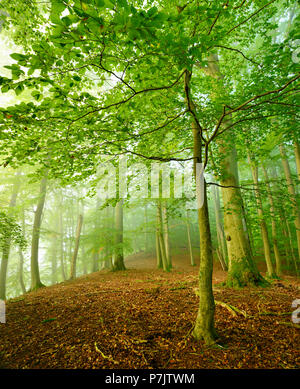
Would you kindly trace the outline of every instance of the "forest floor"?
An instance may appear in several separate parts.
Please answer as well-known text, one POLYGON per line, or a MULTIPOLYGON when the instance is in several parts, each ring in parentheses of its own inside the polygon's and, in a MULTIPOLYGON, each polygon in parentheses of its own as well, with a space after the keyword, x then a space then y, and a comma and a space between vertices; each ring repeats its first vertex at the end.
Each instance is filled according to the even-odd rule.
POLYGON ((266 288, 247 288, 239 290, 224 288, 218 284, 225 279, 225 274, 216 263, 214 274, 214 291, 215 299, 229 304, 241 310, 236 316, 223 306, 216 305, 216 327, 220 337, 219 346, 208 348, 201 342, 196 342, 190 334, 197 313, 198 301, 194 290, 198 282, 198 268, 189 266, 187 258, 179 254, 174 256, 174 269, 168 273, 154 269, 156 259, 139 255, 128 257, 126 263, 128 270, 121 272, 102 271, 49 287, 7 301, 7 324, 0 324, 0 368, 32 368, 36 369, 71 368, 95 369, 160 368, 174 369, 181 368, 231 368, 300 368, 300 345, 299 328, 291 322, 292 301, 300 297, 300 284, 294 277, 288 276, 266 288))

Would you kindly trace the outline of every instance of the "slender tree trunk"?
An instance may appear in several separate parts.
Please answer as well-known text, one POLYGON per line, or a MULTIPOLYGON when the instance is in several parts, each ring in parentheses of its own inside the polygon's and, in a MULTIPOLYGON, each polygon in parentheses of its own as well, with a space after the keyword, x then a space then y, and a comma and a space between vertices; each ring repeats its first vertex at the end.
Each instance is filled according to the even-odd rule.
POLYGON ((172 267, 172 261, 170 247, 169 233, 168 218, 168 213, 167 208, 165 202, 162 207, 162 213, 163 227, 164 237, 166 252, 166 256, 168 269, 171 269, 172 267))
MULTIPOLYGON (((198 219, 200 238, 200 255, 199 278, 199 305, 196 319, 193 331, 193 335, 196 340, 204 340, 206 344, 210 345, 215 343, 217 336, 215 329, 214 318, 215 306, 212 285, 213 259, 212 244, 209 220, 207 198, 206 184, 205 181, 203 190, 204 194, 203 204, 198 210, 198 219)), ((193 149, 194 163, 194 173, 196 180, 196 192, 198 197, 201 191, 197 177, 197 164, 202 164, 202 148, 201 129, 195 118, 196 114, 195 109, 190 93, 190 85, 191 73, 186 70, 184 83, 186 103, 192 118, 193 149)))
MULTIPOLYGON (((160 245, 159 233, 157 230, 156 235, 156 251, 157 263, 157 267, 158 269, 162 269, 163 267, 162 263, 162 259, 160 245)), ((157 227, 158 229, 158 224, 157 227)))
POLYGON ((155 235, 156 239, 156 249, 157 267, 158 269, 162 269, 163 267, 162 254, 160 244, 160 222, 158 205, 157 206, 156 226, 156 231, 155 235))
POLYGON ((195 264, 193 252, 191 240, 191 236, 190 227, 189 219, 188 208, 186 211, 186 223, 187 233, 188 245, 190 257, 190 262, 191 266, 195 266, 195 264))
POLYGON ((45 202, 47 186, 47 178, 48 172, 46 172, 44 177, 42 178, 40 186, 40 192, 36 210, 35 212, 32 236, 31 251, 31 290, 36 290, 39 288, 45 286, 41 282, 40 277, 38 257, 39 246, 40 232, 41 223, 44 206, 45 202))
POLYGON ((276 277, 274 271, 271 256, 271 249, 269 239, 267 226, 263 211, 262 201, 259 189, 258 174, 258 168, 255 163, 252 159, 250 153, 248 153, 248 158, 251 169, 253 181, 254 183, 255 193, 257 205, 257 211, 259 218, 261 233, 263 243, 265 260, 267 265, 267 271, 268 277, 272 278, 276 277))
POLYGON ((63 202, 61 200, 61 208, 59 214, 59 231, 60 237, 59 241, 60 245, 60 265, 62 278, 65 282, 67 278, 66 276, 64 264, 64 245, 63 238, 64 240, 63 221, 63 211, 62 206, 63 202))
POLYGON ((274 199, 273 198, 267 170, 263 164, 262 167, 266 182, 266 187, 267 189, 270 206, 271 217, 272 229, 272 239, 273 245, 276 264, 276 274, 279 278, 280 277, 282 273, 281 266, 281 256, 279 250, 277 236, 277 227, 275 209, 274 199))
POLYGON ((299 207, 297 203, 296 193, 292 177, 288 160, 286 154, 285 149, 283 145, 280 145, 280 150, 282 161, 284 171, 286 179, 291 202, 293 211, 295 228, 296 228, 297 243, 298 247, 298 257, 300 260, 300 211, 299 207))
POLYGON ((158 232, 159 244, 162 262, 162 266, 164 271, 169 271, 168 262, 166 251, 165 239, 163 229, 163 222, 161 204, 159 200, 157 203, 157 208, 158 228, 158 232))
POLYGON ((106 231, 105 240, 105 249, 104 253, 105 259, 102 263, 102 267, 101 268, 102 270, 107 269, 112 269, 112 260, 110 250, 109 248, 110 246, 108 237, 110 236, 109 229, 110 229, 109 220, 109 206, 107 206, 105 212, 106 212, 105 221, 105 227, 106 231))
POLYGON ((115 210, 115 224, 116 230, 115 245, 115 249, 113 265, 113 269, 114 271, 121 270, 126 270, 125 263, 124 265, 123 243, 123 199, 120 199, 116 205, 115 210))
POLYGON ((75 246, 71 262, 71 267, 70 278, 71 280, 76 278, 76 265, 79 247, 80 240, 80 236, 83 222, 83 216, 81 215, 78 216, 78 221, 76 231, 75 246))
POLYGON ((95 272, 99 271, 99 255, 98 251, 95 251, 93 254, 93 264, 92 271, 95 272))
MULTIPOLYGON (((24 294, 26 293, 26 289, 24 281, 24 274, 23 270, 24 266, 24 257, 23 253, 22 248, 21 246, 18 247, 19 257, 19 264, 18 275, 19 281, 23 295, 24 294)), ((24 237, 25 235, 25 217, 24 210, 23 208, 22 217, 22 231, 24 237)))
POLYGON ((214 206, 216 222, 217 235, 218 245, 217 251, 218 257, 222 266, 223 270, 226 271, 228 270, 226 261, 227 257, 226 244, 224 231, 222 222, 221 209, 220 203, 219 190, 217 186, 213 186, 212 190, 214 206))
POLYGON ((148 226, 148 212, 147 203, 145 206, 145 253, 148 253, 149 249, 149 243, 148 226))
MULTIPOLYGON (((6 297, 6 287, 7 271, 10 252, 11 241, 11 237, 9 234, 5 239, 3 246, 2 257, 0 271, 0 299, 5 301, 6 297)), ((11 198, 10 200, 8 213, 10 214, 15 206, 20 186, 20 181, 19 177, 21 173, 17 172, 14 178, 14 182, 13 185, 11 198)))
POLYGON ((22 292, 24 294, 26 293, 26 289, 24 281, 23 272, 24 258, 23 253, 21 247, 19 247, 19 269, 18 273, 19 277, 18 276, 22 292))

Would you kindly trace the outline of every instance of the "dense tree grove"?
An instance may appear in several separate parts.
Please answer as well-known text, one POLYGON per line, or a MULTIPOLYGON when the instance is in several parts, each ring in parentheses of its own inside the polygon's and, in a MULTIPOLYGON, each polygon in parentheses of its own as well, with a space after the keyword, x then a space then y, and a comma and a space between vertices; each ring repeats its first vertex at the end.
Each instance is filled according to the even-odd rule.
POLYGON ((97 271, 124 271, 131 263, 126 260, 131 254, 139 253, 156 258, 154 265, 163 271, 172 272, 172 257, 182 249, 190 256, 190 266, 196 266, 195 258, 199 258, 199 305, 193 331, 193 337, 210 345, 218 340, 218 331, 214 324, 215 306, 212 284, 214 264, 218 264, 227 273, 225 287, 238 288, 267 285, 287 274, 298 277, 300 270, 300 130, 298 122, 299 108, 299 30, 300 16, 298 2, 287 0, 211 0, 159 0, 155 1, 125 0, 59 0, 42 2, 2 0, 0 8, 2 47, 0 82, 0 147, 1 181, 0 242, 1 249, 0 300, 97 271), (186 190, 181 192, 183 175, 186 190))

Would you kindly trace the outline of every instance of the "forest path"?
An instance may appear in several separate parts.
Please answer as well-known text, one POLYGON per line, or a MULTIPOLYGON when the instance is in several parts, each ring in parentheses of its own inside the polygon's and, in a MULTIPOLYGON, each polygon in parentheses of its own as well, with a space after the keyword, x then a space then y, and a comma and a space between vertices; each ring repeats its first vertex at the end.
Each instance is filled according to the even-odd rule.
MULTIPOLYGON (((216 300, 231 304, 246 313, 246 318, 241 313, 235 316, 222 306, 216 305, 216 325, 222 347, 207 349, 203 343, 194 341, 189 335, 197 312, 198 300, 194 291, 198 283, 198 267, 180 266, 175 260, 175 269, 169 273, 154 269, 131 269, 121 272, 102 271, 26 294, 7 302, 7 324, 0 324, 0 367, 5 368, 272 368, 300 368, 300 344, 299 329, 291 322, 292 301, 300 297, 299 284, 293 277, 286 277, 271 287, 237 290, 221 288, 218 284, 225 276, 216 263, 214 275, 214 292, 216 300)), ((129 268, 134 262, 127 261, 129 268)))

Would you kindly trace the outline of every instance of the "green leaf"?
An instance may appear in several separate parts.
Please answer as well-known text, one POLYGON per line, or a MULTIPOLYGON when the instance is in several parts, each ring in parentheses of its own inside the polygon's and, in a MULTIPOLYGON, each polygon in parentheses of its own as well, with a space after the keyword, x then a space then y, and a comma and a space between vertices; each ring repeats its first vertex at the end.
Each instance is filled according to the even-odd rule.
POLYGON ((74 80, 79 82, 80 80, 81 82, 81 78, 78 76, 77 75, 73 76, 73 78, 74 80))
POLYGON ((11 89, 9 85, 5 85, 1 88, 1 92, 4 93, 8 92, 10 89, 11 89))
POLYGON ((95 0, 95 3, 97 7, 104 7, 105 5, 105 4, 104 0, 95 0))
POLYGON ((13 59, 18 61, 23 60, 27 58, 25 55, 18 53, 17 53, 10 54, 10 57, 13 58, 13 59))
POLYGON ((57 318, 48 318, 50 319, 46 319, 41 322, 44 323, 45 323, 57 320, 57 318))
POLYGON ((20 84, 16 87, 15 92, 17 96, 21 94, 24 89, 23 85, 20 84))

